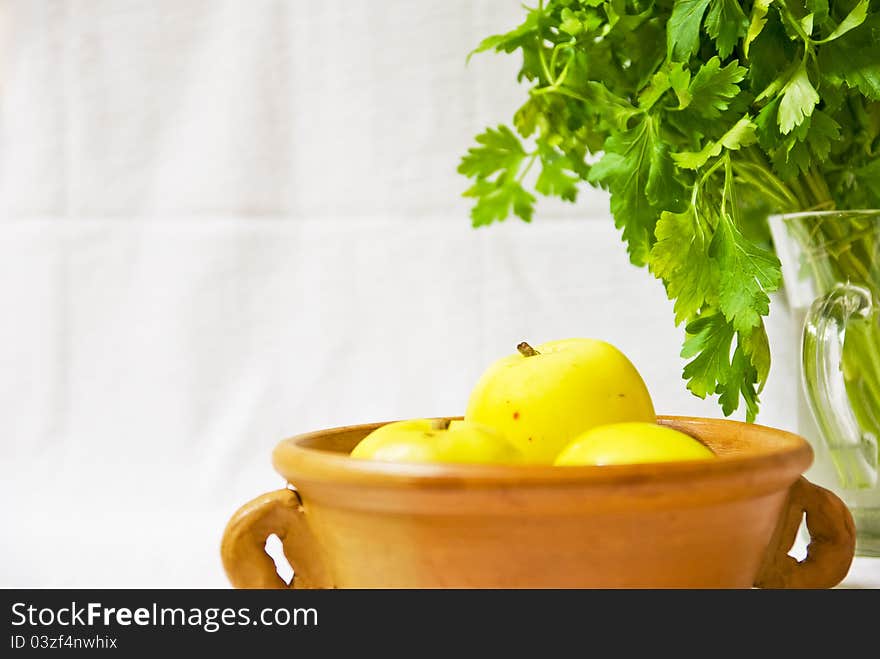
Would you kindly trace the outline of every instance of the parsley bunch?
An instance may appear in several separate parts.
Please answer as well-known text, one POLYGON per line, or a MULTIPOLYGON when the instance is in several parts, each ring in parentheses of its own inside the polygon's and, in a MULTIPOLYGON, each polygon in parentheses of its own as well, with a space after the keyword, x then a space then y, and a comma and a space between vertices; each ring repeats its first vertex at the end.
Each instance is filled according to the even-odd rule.
POLYGON ((519 52, 523 59, 518 78, 530 86, 528 98, 514 115, 512 125, 486 129, 462 159, 458 171, 475 180, 464 196, 475 198, 471 216, 475 227, 516 215, 530 222, 537 193, 575 202, 582 181, 609 190, 615 224, 620 228, 632 262, 661 279, 674 306, 676 324, 686 323, 682 356, 689 359, 682 376, 696 396, 716 395, 726 416, 745 403, 748 420, 754 420, 772 359, 763 320, 769 311, 769 295, 781 285, 780 263, 772 250, 766 217, 773 212, 880 207, 880 0, 546 0, 526 10, 524 22, 512 31, 486 38, 475 51, 519 52))

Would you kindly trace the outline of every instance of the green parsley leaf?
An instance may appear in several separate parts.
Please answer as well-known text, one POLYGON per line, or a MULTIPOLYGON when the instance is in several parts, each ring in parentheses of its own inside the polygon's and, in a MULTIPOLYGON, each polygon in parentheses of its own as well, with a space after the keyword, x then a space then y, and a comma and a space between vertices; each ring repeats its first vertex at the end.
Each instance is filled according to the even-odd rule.
POLYGON ((778 258, 771 252, 745 239, 730 216, 722 212, 708 251, 719 265, 719 305, 722 312, 736 330, 746 332, 761 323, 761 317, 769 313, 769 293, 777 290, 781 282, 781 267, 778 258))
POLYGON ((802 123, 804 119, 812 114, 813 110, 820 100, 819 95, 810 81, 806 68, 805 60, 780 91, 782 96, 778 113, 778 124, 782 134, 787 134, 802 123))
POLYGON ((516 112, 513 119, 514 126, 519 134, 525 138, 531 136, 535 131, 539 122, 544 122, 543 114, 547 109, 545 103, 542 107, 543 98, 539 97, 530 97, 528 101, 521 106, 516 112))
POLYGON ((667 49, 669 58, 678 61, 684 61, 689 59, 699 50, 699 36, 700 28, 710 0, 676 0, 667 25, 667 49))
POLYGON ((760 112, 755 122, 758 141, 768 152, 775 169, 785 178, 789 179, 809 170, 815 161, 824 161, 829 155, 833 145, 841 138, 840 126, 832 116, 823 110, 816 110, 788 135, 782 135, 775 118, 782 98, 777 98, 760 112))
POLYGON ((687 325, 686 330, 687 337, 682 348, 681 356, 685 358, 694 358, 684 367, 683 376, 687 383, 687 388, 700 399, 716 392, 719 376, 726 379, 730 370, 730 351, 735 331, 722 314, 715 312, 702 315, 687 325))
POLYGON ((718 56, 712 58, 701 67, 690 83, 687 91, 691 101, 687 106, 689 110, 709 119, 716 119, 720 117, 723 111, 728 109, 731 100, 741 92, 738 83, 744 79, 748 70, 742 67, 735 61, 722 68, 718 56))
POLYGON ((633 2, 630 0, 607 0, 602 3, 608 19, 609 28, 623 31, 630 32, 641 26, 654 12, 649 3, 639 2, 633 2), (631 8, 634 9, 635 13, 630 13, 626 10, 631 8), (642 12, 640 5, 648 5, 642 12))
POLYGON ((760 144, 768 152, 777 147, 781 138, 777 121, 778 109, 782 99, 778 97, 771 102, 764 106, 755 119, 757 137, 760 144))
POLYGON ((771 98, 771 95, 760 95, 778 79, 778 86, 773 94, 777 93, 803 57, 804 47, 789 39, 782 24, 779 13, 773 6, 766 16, 765 23, 762 29, 749 46, 748 65, 749 72, 747 78, 750 90, 759 97, 755 99, 758 103, 764 98, 771 98))
POLYGON ((618 228, 622 228, 632 262, 639 265, 645 265, 654 234, 654 226, 660 214, 657 208, 669 208, 680 204, 681 186, 675 177, 667 146, 658 136, 653 117, 644 115, 632 129, 610 136, 605 145, 605 155, 592 168, 589 180, 606 188, 611 192, 611 210, 618 228))
POLYGON ((495 221, 502 221, 512 212, 525 221, 531 221, 535 198, 525 190, 517 178, 522 164, 527 155, 516 135, 506 126, 501 125, 496 129, 489 128, 475 139, 481 146, 470 148, 458 167, 458 171, 467 176, 476 178, 476 182, 465 192, 464 196, 478 199, 471 211, 472 222, 475 227, 490 224, 495 221))
POLYGON ((650 84, 640 92, 638 101, 640 109, 647 110, 653 107, 660 98, 671 88, 672 84, 669 76, 671 66, 681 67, 682 71, 684 64, 668 62, 652 76, 650 84))
POLYGON ((756 370, 757 382, 762 383, 766 382, 770 370, 771 358, 769 343, 764 324, 762 322, 746 334, 739 332, 738 343, 743 349, 745 354, 756 370))
POLYGON ((651 250, 649 265, 651 272, 666 283, 668 298, 675 300, 674 307, 676 325, 695 316, 707 301, 712 285, 706 285, 717 278, 708 254, 708 237, 706 231, 696 216, 696 209, 691 205, 682 213, 663 212, 655 228, 656 242, 651 250))
POLYGON ((745 402, 747 420, 754 421, 758 411, 758 392, 766 378, 769 367, 769 350, 765 354, 766 335, 762 324, 747 334, 735 331, 723 314, 709 311, 686 326, 687 337, 682 350, 681 357, 694 358, 684 367, 683 374, 690 392, 701 398, 717 393, 725 416, 738 409, 740 395, 745 402), (736 335, 737 344, 731 358, 731 349, 736 335), (757 359, 758 365, 752 359, 757 359))
POLYGON ((769 7, 774 0, 755 0, 752 10, 749 27, 744 42, 743 48, 745 56, 748 57, 750 44, 756 39, 763 29, 767 21, 766 17, 769 7))
POLYGON ((830 115, 821 110, 815 110, 812 115, 799 126, 793 133, 796 139, 806 143, 816 161, 824 161, 830 154, 832 146, 841 137, 840 126, 830 115))
POLYGON ((766 381, 770 366, 770 355, 766 332, 762 323, 747 333, 737 332, 737 346, 732 357, 729 371, 721 374, 717 389, 722 410, 727 416, 738 408, 740 395, 746 404, 746 419, 751 422, 755 420, 758 412, 758 395, 766 381))
POLYGON ((499 171, 503 171, 505 177, 514 176, 526 153, 516 135, 506 126, 500 125, 495 129, 490 128, 476 137, 476 141, 483 146, 477 147, 471 147, 462 159, 457 172, 470 177, 487 177, 499 171))
POLYGON ((869 4, 869 0, 861 0, 832 32, 829 36, 815 43, 826 43, 834 40, 838 38, 862 24, 866 20, 869 4))
POLYGON ((540 7, 529 11, 524 22, 509 32, 490 36, 482 40, 480 44, 468 55, 468 60, 475 54, 491 50, 509 53, 521 48, 539 38, 541 25, 544 14, 540 7))
POLYGON ((544 143, 538 143, 538 153, 543 167, 535 183, 535 189, 540 193, 546 196, 557 196, 569 202, 575 202, 577 195, 577 184, 580 177, 573 173, 576 169, 568 157, 559 153, 555 149, 544 143))
POLYGON ((682 63, 671 63, 669 74, 668 74, 671 87, 676 95, 679 102, 678 109, 682 109, 689 105, 692 99, 689 91, 689 87, 691 79, 691 71, 682 63))
POLYGON ((749 116, 744 116, 717 141, 708 141, 704 147, 699 152, 687 152, 673 153, 672 157, 677 166, 689 169, 699 169, 711 158, 720 155, 722 149, 735 150, 751 145, 756 141, 755 130, 755 125, 749 116))
POLYGON ((757 379, 757 374, 755 369, 744 352, 741 345, 737 345, 731 360, 730 368, 721 382, 718 383, 717 390, 719 394, 719 402, 725 415, 731 415, 738 407, 741 394, 746 404, 747 420, 754 421, 758 411, 758 397, 754 386, 757 379))
POLYGON ((575 13, 568 8, 564 8, 561 13, 561 21, 559 25, 560 30, 572 36, 576 36, 583 31, 583 23, 576 17, 575 13))
POLYGON ((862 184, 872 190, 874 195, 880 198, 880 159, 873 161, 866 165, 856 170, 855 175, 862 184))
POLYGON ((625 99, 613 93, 601 82, 590 81, 584 83, 583 92, 584 97, 589 102, 591 107, 601 119, 609 125, 619 130, 624 130, 630 121, 639 111, 635 108, 625 99))
POLYGON ((667 61, 663 67, 652 76, 650 84, 642 90, 639 96, 639 107, 646 111, 654 106, 664 95, 668 90, 673 90, 679 101, 678 109, 683 109, 689 105, 692 99, 688 88, 690 83, 691 75, 690 71, 685 67, 684 63, 667 61))
POLYGON ((535 198, 523 188, 519 182, 503 180, 495 182, 484 179, 478 179, 474 185, 465 192, 464 196, 476 198, 477 202, 471 210, 472 223, 474 227, 488 225, 495 221, 502 221, 510 215, 511 211, 525 221, 530 222, 532 218, 535 198))
POLYGON ((816 24, 820 24, 828 18, 829 10, 829 0, 805 0, 806 10, 814 15, 816 24))
POLYGON ((814 27, 814 15, 811 13, 806 15, 798 22, 804 34, 808 36, 812 34, 814 27))
POLYGON ((850 31, 842 37, 830 42, 819 49, 819 64, 827 80, 838 85, 844 83, 851 88, 857 89, 868 98, 880 101, 880 57, 878 57, 878 42, 880 42, 880 13, 875 13, 865 20, 862 25, 850 31))
POLYGON ((726 59, 732 52, 738 40, 748 33, 749 22, 742 9, 738 0, 713 0, 705 21, 705 28, 710 37, 714 39, 721 58, 726 59))

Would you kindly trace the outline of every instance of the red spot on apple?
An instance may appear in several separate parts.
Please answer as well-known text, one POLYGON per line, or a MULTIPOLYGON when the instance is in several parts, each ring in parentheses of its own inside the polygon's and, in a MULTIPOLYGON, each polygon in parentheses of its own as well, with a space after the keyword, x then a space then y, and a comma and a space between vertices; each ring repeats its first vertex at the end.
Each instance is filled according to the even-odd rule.
POLYGON ((513 414, 513 419, 515 420, 519 419, 520 415, 521 414, 517 411, 516 410, 513 414))

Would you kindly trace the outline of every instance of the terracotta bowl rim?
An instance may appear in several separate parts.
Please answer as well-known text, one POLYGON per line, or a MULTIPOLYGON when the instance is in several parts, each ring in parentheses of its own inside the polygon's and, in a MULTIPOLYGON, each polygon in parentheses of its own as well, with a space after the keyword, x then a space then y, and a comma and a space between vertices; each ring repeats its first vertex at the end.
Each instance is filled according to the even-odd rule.
MULTIPOLYGON (((295 485, 299 482, 328 482, 337 484, 386 486, 390 487, 443 486, 492 487, 510 485, 564 486, 677 482, 690 479, 722 478, 746 472, 783 471, 797 475, 802 473, 812 464, 813 452, 809 443, 797 434, 777 428, 725 419, 684 416, 658 415, 658 423, 695 431, 701 426, 711 428, 725 425, 738 432, 746 430, 753 435, 771 434, 782 440, 782 446, 731 455, 719 455, 713 460, 598 466, 498 465, 443 463, 397 463, 352 459, 345 453, 302 445, 321 437, 361 430, 366 432, 387 422, 361 424, 324 429, 301 434, 281 440, 273 451, 272 462, 277 472, 295 485)), ((438 417, 456 419, 461 417, 438 417)))

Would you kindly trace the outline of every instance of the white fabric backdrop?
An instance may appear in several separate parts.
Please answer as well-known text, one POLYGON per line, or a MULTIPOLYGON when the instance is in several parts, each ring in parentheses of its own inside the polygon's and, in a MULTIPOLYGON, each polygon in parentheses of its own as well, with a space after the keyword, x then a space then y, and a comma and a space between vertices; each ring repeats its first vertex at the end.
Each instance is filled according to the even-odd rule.
MULTIPOLYGON (((524 338, 534 342, 576 335, 603 337, 623 348, 641 370, 662 413, 720 415, 714 403, 690 397, 680 380, 680 336, 659 282, 629 265, 601 193, 587 190, 576 207, 543 203, 531 227, 517 222, 478 231, 470 229, 456 160, 485 125, 508 119, 524 94, 515 84, 515 58, 484 55, 465 67, 465 54, 486 34, 514 25, 521 12, 518 0, 419 2, 173 0, 7 0, 0 4, 0 332, 0 586, 224 586, 217 545, 227 517, 245 500, 282 484, 269 463, 272 446, 284 436, 321 427, 385 419, 460 412, 481 369, 524 338)), ((776 361, 760 421, 792 429, 795 423, 794 330, 782 303, 776 303, 769 328, 776 361)))

